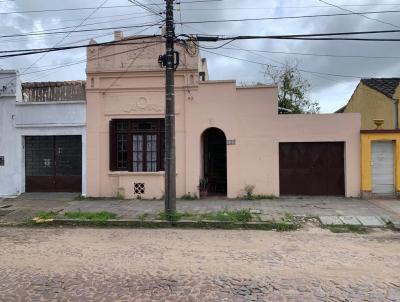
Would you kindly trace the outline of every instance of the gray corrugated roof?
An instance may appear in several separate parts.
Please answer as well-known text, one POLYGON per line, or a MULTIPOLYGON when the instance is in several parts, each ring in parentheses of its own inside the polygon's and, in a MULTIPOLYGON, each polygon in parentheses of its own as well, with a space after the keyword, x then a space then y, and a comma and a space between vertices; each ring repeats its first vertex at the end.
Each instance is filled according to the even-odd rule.
POLYGON ((397 87, 399 86, 400 82, 400 78, 371 78, 367 79, 362 79, 361 82, 371 88, 379 92, 390 98, 392 98, 394 94, 397 87))

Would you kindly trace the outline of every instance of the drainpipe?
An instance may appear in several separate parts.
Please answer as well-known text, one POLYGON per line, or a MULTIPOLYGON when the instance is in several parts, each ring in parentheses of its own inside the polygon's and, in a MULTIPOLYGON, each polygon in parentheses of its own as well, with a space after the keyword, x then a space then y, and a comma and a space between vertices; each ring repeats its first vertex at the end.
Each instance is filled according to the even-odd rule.
POLYGON ((399 129, 399 116, 398 112, 399 108, 398 109, 399 100, 395 98, 392 98, 393 103, 394 107, 394 127, 395 125, 394 129, 397 130, 399 129))

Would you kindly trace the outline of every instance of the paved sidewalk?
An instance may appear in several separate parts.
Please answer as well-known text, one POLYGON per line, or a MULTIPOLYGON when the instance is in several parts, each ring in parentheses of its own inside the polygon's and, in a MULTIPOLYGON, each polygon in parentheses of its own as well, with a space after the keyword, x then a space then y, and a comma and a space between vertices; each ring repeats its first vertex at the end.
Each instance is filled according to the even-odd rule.
MULTIPOLYGON (((258 200, 254 201, 242 200, 216 200, 212 199, 187 201, 177 200, 177 211, 198 213, 211 212, 226 209, 241 209, 245 208, 259 210, 265 216, 272 218, 279 218, 287 214, 317 216, 376 216, 400 223, 400 200, 387 200, 371 201, 359 199, 353 199, 334 197, 296 197, 283 197, 272 200, 258 200)), ((23 222, 32 217, 39 211, 51 211, 63 213, 73 211, 91 212, 106 211, 115 213, 122 219, 136 218, 144 213, 155 214, 163 210, 164 204, 162 200, 76 200, 77 194, 53 193, 25 193, 17 198, 0 200, 0 223, 10 223, 23 222)))

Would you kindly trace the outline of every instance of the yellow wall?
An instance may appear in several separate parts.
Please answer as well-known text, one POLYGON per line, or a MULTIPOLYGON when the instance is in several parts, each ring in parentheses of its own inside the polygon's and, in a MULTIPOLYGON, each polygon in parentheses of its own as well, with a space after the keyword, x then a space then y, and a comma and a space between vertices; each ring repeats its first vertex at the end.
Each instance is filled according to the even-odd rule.
POLYGON ((361 183, 361 187, 363 192, 372 192, 372 173, 371 164, 372 158, 371 149, 372 141, 382 141, 386 140, 395 141, 395 186, 396 192, 400 192, 400 170, 399 166, 400 150, 400 133, 370 133, 366 134, 361 134, 361 176, 362 174, 361 183))
MULTIPOLYGON (((375 119, 384 119, 384 125, 380 128, 385 129, 394 129, 394 123, 393 104, 390 98, 360 82, 348 103, 344 113, 356 112, 361 113, 361 130, 368 130, 377 129, 373 121, 375 119)), ((399 99, 400 93, 400 88, 398 88, 394 96, 399 99)))

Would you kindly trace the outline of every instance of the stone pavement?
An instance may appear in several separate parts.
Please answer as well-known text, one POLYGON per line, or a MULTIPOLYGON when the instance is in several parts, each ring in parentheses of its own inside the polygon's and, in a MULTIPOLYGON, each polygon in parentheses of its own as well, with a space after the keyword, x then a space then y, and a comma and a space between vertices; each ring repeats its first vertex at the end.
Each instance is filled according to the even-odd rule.
POLYGON ((387 222, 389 222, 377 216, 360 216, 356 215, 358 216, 319 216, 320 222, 321 220, 322 225, 351 225, 371 227, 385 227, 387 222))
MULTIPOLYGON (((371 201, 359 199, 332 197, 282 197, 274 200, 257 200, 253 201, 243 200, 213 199, 187 201, 178 199, 177 204, 178 211, 186 212, 212 212, 225 209, 239 209, 248 208, 258 210, 267 218, 279 218, 288 213, 299 216, 303 215, 316 216, 372 216, 400 223, 400 200, 389 200, 371 201)), ((163 210, 164 205, 162 200, 106 200, 102 199, 90 200, 76 200, 77 194, 53 193, 25 193, 17 198, 0 200, 0 223, 8 223, 23 222, 32 217, 39 211, 51 211, 58 212, 77 211, 90 212, 107 211, 116 213, 122 219, 136 218, 144 213, 155 214, 163 210)))
POLYGON ((400 301, 400 284, 398 276, 400 269, 400 234, 389 231, 378 231, 369 235, 337 234, 316 228, 286 233, 254 231, 244 231, 153 229, 117 229, 3 228, 0 239, 0 301, 205 301, 371 301, 386 302, 400 301))

